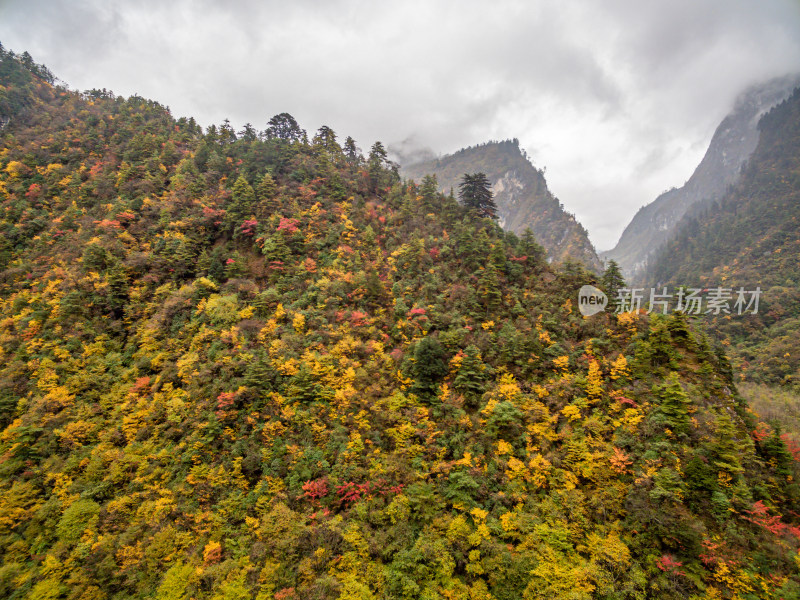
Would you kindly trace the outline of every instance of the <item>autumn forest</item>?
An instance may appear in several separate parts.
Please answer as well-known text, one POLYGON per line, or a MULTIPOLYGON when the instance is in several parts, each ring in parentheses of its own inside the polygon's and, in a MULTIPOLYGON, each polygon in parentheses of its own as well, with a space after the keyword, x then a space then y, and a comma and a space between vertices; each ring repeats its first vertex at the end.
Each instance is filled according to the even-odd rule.
POLYGON ((228 122, 205 128, 144 97, 119 97, 106 90, 71 91, 28 55, 1 49, 0 74, 0 596, 8 599, 509 600, 527 599, 796 598, 800 593, 800 445, 748 408, 723 345, 685 314, 605 313, 585 319, 577 309, 575 291, 585 283, 601 284, 601 275, 576 262, 551 263, 533 235, 503 231, 489 211, 440 192, 433 177, 421 183, 403 179, 380 141, 363 153, 354 140, 323 125, 310 134, 287 112, 237 132, 228 122))

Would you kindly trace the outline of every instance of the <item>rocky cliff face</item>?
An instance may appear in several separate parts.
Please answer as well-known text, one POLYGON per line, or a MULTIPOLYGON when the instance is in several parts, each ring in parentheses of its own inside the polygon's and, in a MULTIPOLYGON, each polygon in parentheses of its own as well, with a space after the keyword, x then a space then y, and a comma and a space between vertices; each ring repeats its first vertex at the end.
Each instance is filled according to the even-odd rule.
POLYGON ((601 270, 601 264, 584 228, 572 214, 568 213, 547 187, 543 172, 534 167, 520 148, 517 140, 493 142, 460 150, 451 155, 406 166, 401 169, 403 176, 419 181, 427 174, 435 174, 443 191, 453 190, 457 195, 459 182, 465 173, 484 172, 491 182, 498 210, 500 226, 519 235, 529 227, 539 243, 544 247, 551 262, 562 262, 567 259, 578 260, 594 271, 601 270))
POLYGON ((640 209, 626 228, 615 248, 600 255, 605 260, 614 259, 619 263, 627 279, 635 281, 642 275, 660 247, 673 236, 677 224, 692 206, 702 201, 719 198, 739 178, 742 166, 752 154, 758 143, 759 135, 757 124, 762 115, 775 105, 785 100, 800 83, 800 74, 770 80, 763 84, 751 87, 739 96, 732 111, 719 125, 703 159, 688 181, 681 188, 674 188, 662 194, 650 204, 640 209))

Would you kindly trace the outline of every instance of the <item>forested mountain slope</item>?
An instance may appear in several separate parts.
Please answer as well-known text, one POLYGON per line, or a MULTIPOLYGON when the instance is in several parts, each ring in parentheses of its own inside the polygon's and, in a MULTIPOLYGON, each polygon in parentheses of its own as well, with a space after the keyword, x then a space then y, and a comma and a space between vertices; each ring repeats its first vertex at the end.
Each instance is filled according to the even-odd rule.
POLYGON ((566 260, 578 260, 597 273, 601 268, 601 264, 590 241, 586 230, 560 203, 548 189, 543 172, 533 166, 515 139, 498 142, 491 142, 463 149, 451 155, 403 167, 401 173, 405 176, 420 182, 426 174, 436 174, 441 190, 447 192, 452 189, 457 197, 460 182, 465 173, 484 172, 491 183, 498 209, 499 221, 502 227, 519 235, 529 228, 539 243, 544 247, 549 260, 560 263, 566 260))
POLYGON ((604 260, 616 259, 628 280, 640 280, 664 243, 668 242, 675 234, 682 217, 700 202, 717 200, 739 179, 742 167, 756 148, 759 138, 758 122, 762 115, 774 106, 787 98, 800 83, 799 74, 774 79, 751 87, 737 98, 734 108, 717 127, 706 154, 690 178, 683 186, 666 191, 651 203, 641 208, 627 226, 615 248, 601 254, 604 260))
POLYGON ((750 289, 760 286, 762 293, 759 314, 742 318, 722 315, 711 323, 716 332, 729 341, 735 362, 743 374, 756 381, 795 385, 800 383, 800 355, 796 339, 800 324, 800 89, 766 115, 759 122, 760 138, 758 146, 744 169, 739 183, 717 202, 707 204, 684 219, 675 238, 654 263, 648 274, 650 281, 661 281, 679 285, 744 287, 750 289))
POLYGON ((248 126, 236 134, 227 123, 204 132, 190 119, 175 119, 157 102, 96 92, 81 94, 53 86, 41 68, 4 51, 0 57, 2 99, 11 98, 0 141, 0 597, 37 599, 386 598, 429 599, 791 597, 800 591, 797 464, 779 433, 756 421, 738 396, 727 360, 681 317, 600 314, 585 320, 574 308, 575 291, 594 278, 579 267, 554 270, 531 237, 518 238, 442 196, 423 197, 413 183, 400 181, 377 143, 366 159, 323 126, 310 140, 289 115, 277 115, 262 133, 248 126))

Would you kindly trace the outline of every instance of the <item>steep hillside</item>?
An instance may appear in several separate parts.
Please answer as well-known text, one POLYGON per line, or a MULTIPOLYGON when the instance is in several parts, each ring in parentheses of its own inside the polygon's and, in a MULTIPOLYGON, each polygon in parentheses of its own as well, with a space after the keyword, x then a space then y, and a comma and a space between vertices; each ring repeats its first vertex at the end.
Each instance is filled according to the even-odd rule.
POLYGON ((800 89, 763 117, 759 123, 760 139, 758 146, 743 170, 740 181, 722 198, 683 220, 675 237, 653 263, 648 273, 649 280, 697 286, 761 287, 762 296, 759 314, 746 318, 720 318, 713 321, 714 330, 730 342, 735 361, 743 376, 767 383, 800 384, 800 356, 796 338, 800 325, 800 89))
POLYGON ((630 280, 638 280, 662 245, 674 235, 678 223, 691 207, 701 201, 717 199, 739 178, 742 166, 755 149, 759 138, 757 123, 762 115, 772 107, 787 98, 800 83, 800 74, 776 79, 748 89, 737 99, 734 109, 718 126, 703 159, 688 181, 681 188, 674 188, 664 193, 651 203, 640 209, 626 228, 615 248, 600 255, 605 260, 613 259, 618 262, 625 276, 630 280))
POLYGON ((798 464, 780 433, 756 422, 736 391, 727 359, 679 315, 609 314, 584 319, 574 308, 575 291, 594 278, 573 263, 560 271, 547 264, 532 237, 509 234, 442 195, 423 201, 415 185, 401 183, 377 142, 366 158, 324 126, 310 139, 289 114, 273 116, 265 130, 233 131, 228 123, 202 131, 189 119, 176 120, 158 103, 99 92, 80 94, 55 87, 17 57, 2 52, 3 92, 24 96, 0 135, 0 421, 0 597, 11 599, 351 599, 718 598, 791 598, 800 593, 798 464))
POLYGON ((505 229, 521 235, 529 227, 539 243, 545 248, 549 260, 559 262, 570 259, 580 261, 594 271, 599 271, 601 266, 586 231, 549 191, 542 171, 536 169, 520 149, 517 140, 493 142, 463 149, 445 157, 402 167, 402 175, 418 182, 427 174, 436 174, 441 190, 447 192, 452 189, 457 196, 459 183, 465 173, 484 172, 491 182, 498 210, 500 224, 505 229))

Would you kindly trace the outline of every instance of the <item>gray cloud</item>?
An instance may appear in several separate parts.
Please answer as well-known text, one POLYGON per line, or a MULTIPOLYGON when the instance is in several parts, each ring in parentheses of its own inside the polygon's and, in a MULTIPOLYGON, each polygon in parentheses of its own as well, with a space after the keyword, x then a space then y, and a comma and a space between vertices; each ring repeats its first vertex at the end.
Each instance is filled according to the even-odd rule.
POLYGON ((634 211, 665 189, 684 183, 701 158, 715 127, 730 108, 738 92, 751 83, 800 69, 800 5, 793 0, 678 0, 643 2, 636 0, 553 0, 539 1, 414 0, 389 4, 361 0, 235 1, 104 1, 6 0, 0 3, 0 41, 16 51, 26 50, 74 88, 106 87, 122 95, 138 93, 169 105, 177 116, 190 115, 207 125, 229 117, 236 127, 248 122, 262 129, 271 115, 288 110, 311 132, 325 123, 342 135, 353 135, 364 149, 377 139, 407 152, 425 147, 441 154, 485 140, 518 137, 539 167, 546 166, 550 188, 585 225, 600 249, 611 247, 634 211))

